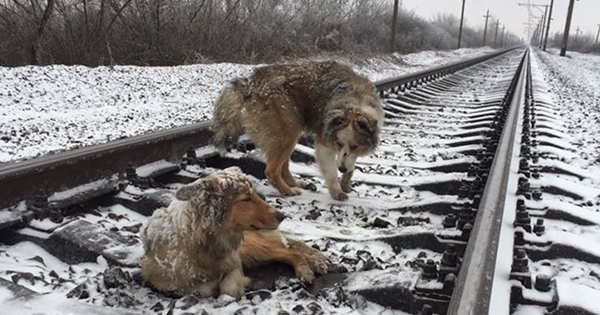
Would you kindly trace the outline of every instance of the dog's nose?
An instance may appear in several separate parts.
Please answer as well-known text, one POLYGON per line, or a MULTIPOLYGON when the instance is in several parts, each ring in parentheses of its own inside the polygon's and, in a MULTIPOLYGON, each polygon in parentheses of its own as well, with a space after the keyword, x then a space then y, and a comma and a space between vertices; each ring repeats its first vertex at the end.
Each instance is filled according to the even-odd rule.
POLYGON ((343 165, 338 168, 340 172, 345 173, 349 170, 344 166, 343 165))
POLYGON ((288 217, 283 213, 279 211, 275 211, 277 212, 276 215, 278 222, 280 223, 285 219, 288 217))

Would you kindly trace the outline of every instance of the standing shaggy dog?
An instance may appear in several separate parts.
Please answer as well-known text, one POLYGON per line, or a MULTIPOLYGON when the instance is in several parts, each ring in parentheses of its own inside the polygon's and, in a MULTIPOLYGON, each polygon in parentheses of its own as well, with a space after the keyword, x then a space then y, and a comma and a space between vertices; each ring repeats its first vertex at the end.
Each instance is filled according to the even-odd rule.
POLYGON ((337 62, 302 62, 304 63, 275 65, 258 68, 250 77, 234 80, 225 86, 215 104, 212 128, 215 133, 215 144, 222 153, 244 133, 265 153, 267 159, 265 174, 274 187, 284 195, 299 195, 307 183, 293 177, 289 170, 289 160, 297 142, 304 132, 315 137, 316 158, 331 195, 335 200, 347 200, 347 194, 352 190, 350 181, 357 157, 368 154, 374 150, 378 144, 384 116, 382 105, 375 88, 369 80, 356 74, 352 69, 337 62), (343 174, 338 181, 338 170, 343 174))
POLYGON ((236 297, 242 296, 250 280, 244 276, 243 266, 250 267, 260 264, 277 261, 287 263, 293 266, 298 277, 305 282, 313 282, 314 272, 325 273, 328 261, 326 257, 303 243, 285 238, 276 228, 284 218, 283 214, 275 210, 258 195, 250 180, 235 166, 212 174, 176 191, 176 200, 172 201, 168 208, 157 209, 141 230, 141 238, 146 252, 141 265, 143 279, 158 291, 180 294, 198 293, 204 296, 214 295, 218 289, 220 293, 236 297))

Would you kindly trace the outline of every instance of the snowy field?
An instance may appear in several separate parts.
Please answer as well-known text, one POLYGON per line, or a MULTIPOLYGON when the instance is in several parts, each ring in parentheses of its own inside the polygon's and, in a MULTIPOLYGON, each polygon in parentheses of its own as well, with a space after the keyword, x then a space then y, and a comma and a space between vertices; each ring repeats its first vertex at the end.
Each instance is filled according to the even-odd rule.
MULTIPOLYGON (((124 66, 91 68, 80 66, 60 66, 0 68, 0 163, 19 160, 95 144, 211 119, 212 105, 224 83, 236 77, 248 75, 255 66, 223 63, 170 67, 146 67, 124 66)), ((400 75, 491 52, 491 48, 463 49, 445 52, 428 51, 409 55, 386 55, 361 61, 340 60, 349 64, 360 73, 375 81, 400 75)))

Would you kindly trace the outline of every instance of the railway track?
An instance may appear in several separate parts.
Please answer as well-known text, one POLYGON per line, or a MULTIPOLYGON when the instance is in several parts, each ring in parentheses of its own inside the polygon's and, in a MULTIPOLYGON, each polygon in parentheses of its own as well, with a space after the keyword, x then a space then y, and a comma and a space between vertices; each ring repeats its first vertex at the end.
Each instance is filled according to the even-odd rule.
POLYGON ((291 170, 317 186, 317 192, 307 191, 296 197, 282 197, 263 179, 264 160, 251 143, 244 141, 222 159, 209 144, 210 134, 203 123, 3 166, 0 174, 0 238, 0 267, 0 292, 8 290, 31 308, 53 296, 58 298, 52 308, 94 314, 518 314, 600 314, 592 299, 600 288, 600 254, 594 234, 600 223, 598 204, 600 192, 586 172, 565 162, 575 149, 560 126, 559 109, 544 97, 544 86, 537 86, 529 50, 514 49, 489 56, 376 83, 387 110, 381 146, 373 155, 358 160, 353 190, 348 203, 331 200, 315 165, 310 138, 302 140, 294 154, 291 170), (169 203, 177 188, 217 169, 234 165, 255 177, 267 200, 290 216, 280 226, 283 231, 326 253, 333 263, 329 274, 317 278, 313 286, 303 287, 286 266, 270 265, 248 272, 254 283, 246 296, 237 302, 226 297, 211 299, 165 297, 141 286, 136 266, 143 253, 138 235, 139 228, 155 208, 169 203))

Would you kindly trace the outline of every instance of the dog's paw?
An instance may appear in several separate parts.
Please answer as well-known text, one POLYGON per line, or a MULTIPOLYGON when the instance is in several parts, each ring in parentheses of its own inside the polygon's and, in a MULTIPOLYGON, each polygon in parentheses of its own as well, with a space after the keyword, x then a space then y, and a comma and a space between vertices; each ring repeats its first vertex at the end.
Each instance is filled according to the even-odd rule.
POLYGON ((330 261, 326 256, 319 252, 315 252, 307 258, 308 261, 312 271, 318 274, 326 274, 328 270, 330 262, 330 261))
POLYGON ((330 191, 330 195, 336 200, 340 201, 344 201, 348 200, 348 196, 345 192, 341 191, 330 191))
POLYGON ((285 191, 281 191, 282 194, 286 196, 296 196, 301 194, 302 193, 301 189, 294 187, 290 187, 290 189, 285 191))
POLYGON ((225 294, 233 297, 237 299, 244 295, 245 293, 245 285, 242 283, 230 283, 226 285, 221 285, 220 292, 221 294, 225 294))
POLYGON ((341 183, 340 183, 342 191, 346 193, 351 193, 353 190, 351 186, 351 185, 350 181, 344 182, 345 181, 341 181, 341 183))
POLYGON ((295 268, 295 271, 296 275, 303 283, 310 284, 314 281, 315 276, 313 271, 312 271, 310 266, 304 264, 295 268))

